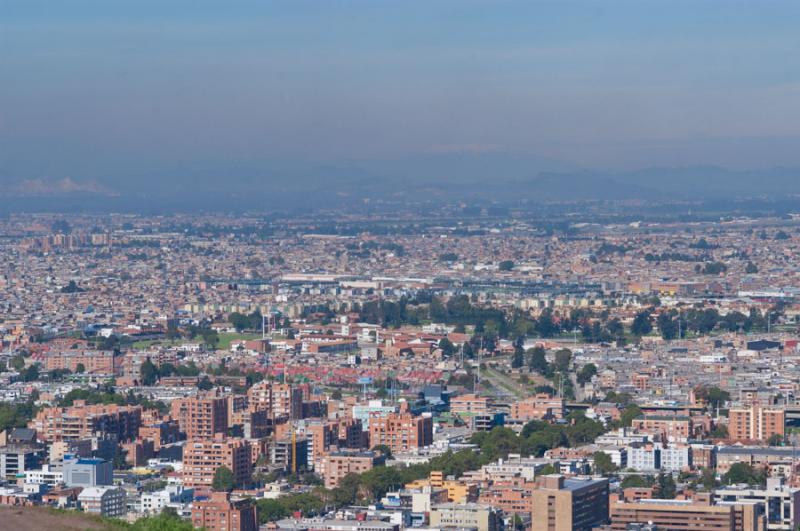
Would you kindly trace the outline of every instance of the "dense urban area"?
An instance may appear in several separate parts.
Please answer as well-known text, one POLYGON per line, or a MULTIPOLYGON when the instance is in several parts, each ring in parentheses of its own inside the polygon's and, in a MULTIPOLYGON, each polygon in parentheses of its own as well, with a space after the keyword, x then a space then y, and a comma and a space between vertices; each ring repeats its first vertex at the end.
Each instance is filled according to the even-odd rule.
POLYGON ((800 386, 800 220, 793 215, 737 216, 658 215, 638 220, 603 214, 578 205, 536 219, 499 207, 443 206, 434 213, 326 213, 287 216, 239 215, 12 214, 0 219, 0 528, 17 514, 16 530, 54 528, 38 518, 52 516, 71 529, 254 531, 548 530, 796 530, 800 524, 799 390, 800 386))

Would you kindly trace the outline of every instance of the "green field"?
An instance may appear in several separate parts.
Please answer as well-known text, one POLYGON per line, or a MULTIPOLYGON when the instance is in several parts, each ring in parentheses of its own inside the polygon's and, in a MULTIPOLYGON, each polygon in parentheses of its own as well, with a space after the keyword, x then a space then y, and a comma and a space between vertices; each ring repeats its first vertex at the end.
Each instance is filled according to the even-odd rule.
MULTIPOLYGON (((224 350, 228 350, 233 341, 242 339, 247 340, 260 339, 262 334, 252 333, 221 333, 219 336, 219 343, 216 349, 224 350)), ((203 340, 198 336, 196 339, 184 339, 172 340, 162 339, 137 341, 132 344, 133 349, 146 349, 154 345, 168 347, 188 342, 195 342, 203 340)))
POLYGON ((261 338, 261 334, 232 333, 222 333, 218 335, 220 340, 217 348, 221 350, 228 350, 232 342, 236 340, 252 340, 261 338))

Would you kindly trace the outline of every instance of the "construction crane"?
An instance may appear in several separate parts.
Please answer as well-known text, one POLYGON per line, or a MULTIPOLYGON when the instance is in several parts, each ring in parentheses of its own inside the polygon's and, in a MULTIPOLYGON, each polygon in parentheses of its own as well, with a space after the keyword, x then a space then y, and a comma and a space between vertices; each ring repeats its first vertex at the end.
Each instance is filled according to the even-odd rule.
POLYGON ((292 460, 291 465, 291 471, 292 475, 296 475, 297 471, 296 440, 296 431, 295 426, 293 421, 291 424, 292 431, 291 442, 291 456, 292 460))

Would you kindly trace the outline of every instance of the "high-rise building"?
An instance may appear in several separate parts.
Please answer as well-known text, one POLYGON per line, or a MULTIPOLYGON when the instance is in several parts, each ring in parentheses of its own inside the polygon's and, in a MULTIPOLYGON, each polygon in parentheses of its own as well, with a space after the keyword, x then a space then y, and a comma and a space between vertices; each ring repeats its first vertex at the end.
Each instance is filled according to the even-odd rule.
POLYGON ((371 447, 385 445, 395 454, 406 452, 410 450, 427 446, 433 443, 433 425, 431 416, 415 416, 409 413, 397 413, 381 418, 380 417, 371 419, 369 429, 371 447))
POLYGON ((731 441, 758 441, 767 442, 774 434, 783 437, 785 433, 785 409, 777 407, 766 407, 759 405, 749 405, 751 406, 729 409, 728 437, 731 441))
POLYGON ((532 531, 587 531, 608 521, 609 488, 607 479, 576 478, 566 479, 560 475, 549 475, 541 477, 538 487, 532 493, 532 531))
POLYGON ((284 384, 266 381, 262 381, 252 386, 247 393, 249 408, 254 411, 259 410, 263 410, 267 411, 270 417, 287 417, 291 419, 297 419, 302 416, 303 406, 303 397, 302 390, 288 384, 284 384))
POLYGON ((228 401, 223 397, 194 397, 190 398, 183 398, 174 400, 171 405, 171 415, 178 421, 180 428, 186 435, 187 440, 204 440, 213 439, 216 434, 226 434, 228 427, 228 401))
POLYGON ((219 434, 214 440, 191 440, 185 445, 183 453, 183 480, 185 488, 210 489, 212 485, 215 472, 218 468, 225 466, 233 473, 234 481, 238 484, 246 484, 250 479, 252 472, 251 450, 248 441, 236 438, 225 438, 219 434))

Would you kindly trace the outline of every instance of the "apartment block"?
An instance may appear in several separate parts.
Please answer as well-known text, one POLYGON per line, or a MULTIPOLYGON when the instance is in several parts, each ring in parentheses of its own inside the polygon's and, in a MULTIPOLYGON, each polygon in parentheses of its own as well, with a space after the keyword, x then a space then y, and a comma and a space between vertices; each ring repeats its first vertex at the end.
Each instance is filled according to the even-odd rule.
POLYGON ((486 414, 490 412, 489 399, 486 397, 473 394, 466 394, 451 399, 450 404, 450 409, 452 413, 464 416, 467 416, 477 414, 486 414))
POLYGON ((334 452, 322 458, 320 474, 324 479, 325 487, 330 489, 337 487, 342 479, 349 474, 360 474, 369 471, 384 459, 375 452, 349 452, 341 451, 339 452, 334 452))
POLYGON ((693 433, 693 424, 691 418, 687 416, 671 416, 649 415, 644 415, 636 418, 632 422, 632 428, 637 431, 642 433, 646 433, 663 438, 671 442, 684 442, 691 438, 693 433))
POLYGON ((728 436, 731 441, 756 441, 767 442, 772 435, 785 436, 785 412, 784 408, 768 407, 757 405, 751 405, 747 407, 731 408, 729 412, 728 436))
POLYGON ((193 527, 210 531, 258 531, 258 524, 256 507, 252 504, 243 501, 237 502, 231 502, 229 492, 214 492, 208 500, 194 502, 192 506, 191 520, 193 527))
POLYGON ((427 446, 433 443, 433 427, 432 418, 428 416, 421 416, 417 417, 409 413, 391 414, 384 418, 375 418, 371 420, 369 428, 370 442, 371 447, 382 445, 387 446, 393 454, 397 454, 418 448, 427 446))
POLYGON ((54 370, 68 370, 74 373, 79 372, 103 374, 118 374, 120 369, 122 356, 115 356, 114 351, 94 351, 68 350, 66 351, 50 352, 46 354, 44 361, 45 369, 49 371, 54 370))
POLYGON ((540 393, 521 401, 513 403, 511 406, 510 417, 516 420, 527 421, 538 419, 560 419, 564 417, 565 401, 561 398, 551 396, 545 393, 540 393))
POLYGON ((243 439, 231 438, 226 439, 219 435, 213 440, 195 440, 187 442, 184 448, 183 457, 183 480, 185 488, 210 489, 212 485, 214 474, 218 468, 224 466, 231 470, 237 484, 245 484, 249 482, 252 472, 251 450, 249 442, 243 439))
POLYGON ((181 431, 185 433, 187 440, 202 440, 213 439, 216 434, 226 434, 228 427, 228 404, 226 399, 222 397, 194 397, 190 398, 182 398, 174 400, 171 405, 171 416, 178 421, 181 431))
POLYGON ((112 435, 122 442, 128 441, 136 438, 141 423, 142 411, 141 406, 98 405, 86 405, 84 401, 76 400, 71 407, 62 408, 54 407, 42 409, 29 424, 30 428, 35 429, 40 440, 50 443, 60 441, 71 441, 90 438, 97 436, 112 435))
POLYGON ((290 385, 266 381, 263 381, 256 384, 249 389, 247 393, 249 408, 252 410, 262 410, 267 411, 270 417, 287 417, 291 419, 298 419, 302 416, 303 406, 303 394, 301 389, 290 385))

